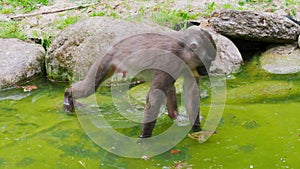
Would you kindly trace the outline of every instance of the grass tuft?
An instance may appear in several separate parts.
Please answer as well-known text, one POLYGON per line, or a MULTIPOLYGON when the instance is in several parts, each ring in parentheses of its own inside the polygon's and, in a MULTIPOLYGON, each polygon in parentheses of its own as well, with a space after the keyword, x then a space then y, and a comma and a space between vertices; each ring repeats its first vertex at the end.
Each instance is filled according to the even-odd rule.
POLYGON ((25 34, 17 21, 0 21, 0 38, 17 38, 23 40, 27 39, 26 38, 25 34))
POLYGON ((69 26, 70 25, 75 24, 78 20, 78 16, 69 16, 64 19, 62 19, 54 21, 54 25, 57 25, 57 28, 61 30, 62 30, 69 26))
POLYGON ((44 5, 48 5, 49 3, 49 1, 47 0, 1 0, 0 5, 3 8, 0 8, 0 13, 5 14, 9 14, 14 13, 17 11, 24 12, 26 13, 39 8, 40 7, 44 5))
POLYGON ((201 14, 197 13, 192 13, 181 10, 173 10, 165 9, 160 11, 152 13, 151 16, 152 21, 160 25, 165 26, 172 28, 174 28, 177 24, 185 22, 189 21, 188 20, 195 19, 201 14))

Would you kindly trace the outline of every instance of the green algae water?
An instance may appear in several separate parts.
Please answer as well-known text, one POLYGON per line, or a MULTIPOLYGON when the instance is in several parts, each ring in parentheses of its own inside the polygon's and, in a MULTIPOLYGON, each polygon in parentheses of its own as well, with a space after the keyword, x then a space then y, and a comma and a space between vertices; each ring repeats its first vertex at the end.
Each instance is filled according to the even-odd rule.
MULTIPOLYGON (((11 89, 0 92, 0 168, 8 169, 19 168, 69 168, 98 169, 125 168, 200 168, 236 168, 240 169, 255 168, 299 168, 300 138, 300 74, 282 75, 271 75, 260 70, 258 62, 255 58, 244 66, 242 72, 227 78, 227 98, 224 113, 215 133, 204 143, 199 143, 187 136, 171 150, 180 150, 179 154, 168 151, 162 154, 146 159, 139 158, 135 159, 122 157, 112 154, 101 148, 90 139, 82 128, 76 115, 66 115, 62 107, 64 90, 67 84, 51 83, 42 79, 34 81, 30 85, 35 85, 39 88, 30 92, 25 92, 21 89, 11 89)), ((108 123, 121 133, 131 137, 137 137, 141 129, 140 125, 119 115, 115 107, 109 90, 102 88, 97 91, 97 100, 103 116, 107 119, 108 123)), ((201 100, 201 111, 205 121, 210 104, 208 78, 203 78, 201 83, 204 90, 208 90, 208 97, 201 100)), ((159 118, 154 133, 158 134, 172 125, 173 121, 163 114, 159 118)), ((136 94, 148 92, 143 85, 139 85, 131 89, 136 94)), ((135 105, 142 113, 145 102, 141 101, 135 105)))

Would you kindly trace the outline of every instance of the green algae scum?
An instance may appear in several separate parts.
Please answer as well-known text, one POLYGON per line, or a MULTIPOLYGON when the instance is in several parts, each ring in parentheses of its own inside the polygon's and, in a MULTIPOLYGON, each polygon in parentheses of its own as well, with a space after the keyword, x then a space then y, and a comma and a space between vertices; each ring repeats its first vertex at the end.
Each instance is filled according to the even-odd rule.
MULTIPOLYGON (((110 153, 100 147, 89 138, 82 128, 76 115, 67 115, 63 110, 63 93, 68 84, 52 83, 48 82, 43 79, 37 80, 28 85, 38 85, 38 89, 26 92, 21 89, 13 89, 1 91, 0 96, 0 168, 8 169, 19 168, 68 168, 72 169, 77 168, 101 168, 159 168, 163 169, 170 168, 240 168, 300 168, 299 158, 300 146, 300 74, 280 75, 274 75, 261 71, 259 63, 255 57, 244 68, 240 73, 227 77, 227 98, 224 113, 215 133, 205 142, 201 144, 187 136, 177 145, 169 151, 154 157, 128 158, 118 156, 110 153)), ((114 106, 110 91, 103 87, 97 91, 97 98, 102 114, 107 120, 118 132, 131 137, 137 137, 141 129, 140 124, 133 122, 121 116, 114 106)), ((208 96, 201 100, 201 110, 204 122, 210 106, 210 91, 208 78, 204 77, 201 82, 201 90, 207 90, 208 96)), ((155 130, 156 135, 165 130, 174 123, 163 113, 159 118, 155 130)), ((138 94, 148 92, 144 84, 131 88, 132 92, 138 94)), ((136 105, 139 110, 143 111, 144 102, 140 100, 136 105)))

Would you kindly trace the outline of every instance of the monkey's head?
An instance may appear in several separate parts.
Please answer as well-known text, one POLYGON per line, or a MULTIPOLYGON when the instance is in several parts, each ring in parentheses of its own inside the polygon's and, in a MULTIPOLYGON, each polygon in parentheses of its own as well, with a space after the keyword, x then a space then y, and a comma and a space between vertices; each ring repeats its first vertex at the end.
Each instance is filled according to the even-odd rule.
POLYGON ((193 26, 186 29, 188 30, 183 31, 183 39, 188 47, 193 51, 194 56, 191 56, 197 60, 195 62, 197 69, 204 66, 206 70, 209 70, 212 61, 215 60, 216 55, 217 51, 215 42, 209 32, 203 29, 198 26, 193 26))

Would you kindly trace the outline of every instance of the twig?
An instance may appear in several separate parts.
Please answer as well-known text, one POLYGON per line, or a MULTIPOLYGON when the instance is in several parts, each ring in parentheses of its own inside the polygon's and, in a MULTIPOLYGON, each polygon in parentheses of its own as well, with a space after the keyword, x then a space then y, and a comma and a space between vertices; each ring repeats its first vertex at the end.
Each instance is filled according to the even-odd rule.
POLYGON ((122 4, 124 2, 122 2, 117 4, 111 9, 115 9, 114 10, 122 4))
POLYGON ((56 13, 58 13, 70 10, 74 10, 74 9, 78 10, 84 8, 86 8, 97 4, 99 3, 93 3, 91 4, 87 4, 76 6, 60 9, 58 9, 50 11, 46 11, 34 13, 28 14, 24 14, 10 17, 10 20, 21 20, 25 18, 30 17, 41 15, 51 14, 56 13))

